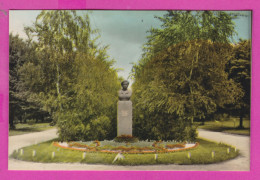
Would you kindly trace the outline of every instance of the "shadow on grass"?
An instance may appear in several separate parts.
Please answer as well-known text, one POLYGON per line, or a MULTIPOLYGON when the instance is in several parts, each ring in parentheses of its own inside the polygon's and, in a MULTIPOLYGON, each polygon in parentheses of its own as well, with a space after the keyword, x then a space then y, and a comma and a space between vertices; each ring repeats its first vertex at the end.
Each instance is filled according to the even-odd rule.
POLYGON ((43 131, 39 128, 27 127, 25 128, 23 128, 11 130, 11 131, 15 131, 26 132, 38 132, 43 131))
POLYGON ((19 126, 14 129, 10 129, 9 132, 9 136, 12 136, 25 134, 30 133, 39 132, 53 128, 53 126, 48 125, 50 124, 44 125, 46 124, 41 124, 31 125, 24 124, 20 125, 16 125, 19 126))
POLYGON ((200 126, 199 128, 208 130, 212 131, 221 132, 235 134, 241 135, 245 135, 249 136, 250 134, 250 128, 246 128, 234 127, 227 127, 219 126, 203 125, 205 126, 200 126))

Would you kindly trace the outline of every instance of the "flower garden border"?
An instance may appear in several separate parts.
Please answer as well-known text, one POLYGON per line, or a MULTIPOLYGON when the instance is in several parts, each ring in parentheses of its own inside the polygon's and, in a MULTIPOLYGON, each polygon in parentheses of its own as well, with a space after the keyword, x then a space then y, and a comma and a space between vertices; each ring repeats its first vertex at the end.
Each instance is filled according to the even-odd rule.
MULTIPOLYGON (((162 153, 175 152, 187 150, 196 148, 199 144, 197 141, 194 146, 185 148, 173 149, 169 148, 172 146, 168 144, 168 148, 162 148, 162 146, 159 150, 153 149, 155 150, 138 150, 124 151, 124 148, 126 147, 118 147, 117 150, 98 150, 97 147, 101 144, 96 141, 93 142, 96 143, 96 147, 92 147, 78 143, 74 142, 70 142, 70 143, 74 143, 74 145, 77 144, 82 146, 78 148, 72 147, 67 147, 62 145, 61 146, 59 142, 53 142, 52 145, 61 148, 71 150, 81 151, 86 152, 94 152, 109 153, 113 153, 132 154, 147 154, 162 153)), ((184 145, 182 144, 175 144, 173 146, 177 147, 181 147, 184 145)))

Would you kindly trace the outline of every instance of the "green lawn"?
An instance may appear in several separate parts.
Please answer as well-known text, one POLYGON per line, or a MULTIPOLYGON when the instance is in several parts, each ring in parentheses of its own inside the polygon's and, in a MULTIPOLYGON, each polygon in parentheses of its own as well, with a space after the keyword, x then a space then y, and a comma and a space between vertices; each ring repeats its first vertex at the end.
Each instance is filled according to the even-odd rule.
POLYGON ((203 129, 212 130, 210 131, 224 132, 233 134, 246 135, 250 136, 250 120, 248 119, 244 119, 243 123, 244 127, 243 129, 238 128, 239 124, 239 118, 232 117, 227 120, 223 121, 213 121, 205 122, 205 125, 200 125, 199 128, 203 129))
POLYGON ((124 159, 113 162, 114 159, 117 154, 112 153, 88 152, 84 155, 82 151, 64 149, 53 146, 51 141, 46 142, 31 146, 22 148, 24 150, 19 150, 14 152, 11 156, 13 158, 26 161, 30 161, 48 163, 56 162, 71 163, 76 162, 92 164, 106 164, 129 165, 137 165, 160 164, 206 164, 215 163, 223 161, 237 157, 239 153, 235 148, 221 143, 216 143, 202 139, 196 139, 200 144, 199 146, 193 149, 186 150, 179 152, 163 153, 159 153, 157 159, 155 159, 155 154, 123 154, 124 159), (190 152, 190 158, 187 156, 190 152), (214 154, 214 157, 211 155, 214 154))
POLYGON ((38 132, 46 130, 53 128, 55 127, 51 126, 50 127, 50 123, 36 123, 32 125, 26 124, 20 124, 20 123, 15 125, 16 127, 16 129, 14 130, 9 130, 9 136, 21 135, 23 134, 35 132, 38 132))

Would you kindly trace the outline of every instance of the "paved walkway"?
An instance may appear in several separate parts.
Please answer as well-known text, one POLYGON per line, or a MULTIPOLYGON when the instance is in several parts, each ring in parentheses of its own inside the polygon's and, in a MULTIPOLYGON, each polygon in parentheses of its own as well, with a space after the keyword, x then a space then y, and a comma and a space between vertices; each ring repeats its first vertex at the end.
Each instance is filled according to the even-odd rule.
MULTIPOLYGON (((104 165, 95 165, 75 163, 37 163, 21 161, 13 159, 9 159, 8 168, 10 170, 110 170, 114 171, 125 170, 135 170, 139 171, 154 170, 164 171, 168 170, 177 171, 237 171, 249 171, 250 161, 250 139, 248 136, 234 135, 217 132, 213 132, 205 130, 199 130, 199 135, 200 137, 212 140, 219 142, 223 142, 237 147, 240 151, 241 155, 235 159, 224 162, 214 164, 202 165, 156 165, 134 166, 126 166, 104 165)), ((15 150, 22 147, 41 142, 49 140, 57 137, 56 133, 56 129, 52 129, 46 131, 40 132, 9 137, 9 155, 15 150)))

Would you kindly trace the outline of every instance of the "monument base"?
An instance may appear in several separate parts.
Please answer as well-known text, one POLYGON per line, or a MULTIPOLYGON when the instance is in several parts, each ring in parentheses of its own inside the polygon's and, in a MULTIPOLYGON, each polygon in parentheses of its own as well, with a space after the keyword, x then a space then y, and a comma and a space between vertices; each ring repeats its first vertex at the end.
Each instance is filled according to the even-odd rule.
POLYGON ((130 101, 118 101, 117 118, 117 136, 125 135, 129 135, 132 136, 132 102, 130 101))

